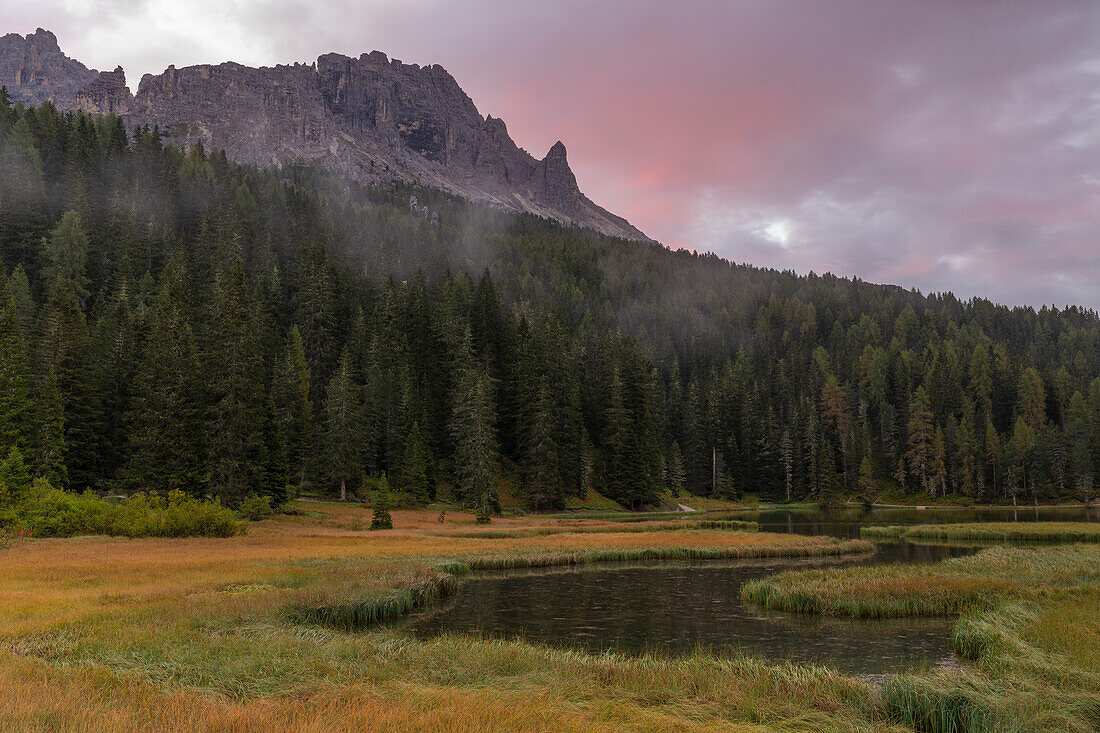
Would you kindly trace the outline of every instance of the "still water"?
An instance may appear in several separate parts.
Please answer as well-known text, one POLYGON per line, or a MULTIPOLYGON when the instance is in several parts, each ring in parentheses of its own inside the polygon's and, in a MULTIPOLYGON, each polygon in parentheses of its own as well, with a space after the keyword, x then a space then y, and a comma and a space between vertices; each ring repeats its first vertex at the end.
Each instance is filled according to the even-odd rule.
MULTIPOLYGON (((951 618, 869 620, 837 619, 768 611, 740 602, 740 589, 743 582, 787 569, 857 563, 930 562, 974 551, 968 548, 903 543, 881 544, 873 557, 620 565, 478 575, 468 578, 455 596, 412 621, 409 628, 418 635, 431 636, 446 632, 482 634, 585 649, 591 651, 686 653, 703 646, 721 654, 747 654, 771 660, 822 663, 849 673, 872 678, 917 667, 955 664, 950 642, 951 618)), ((1011 510, 916 510, 908 509, 770 510, 727 514, 760 522, 761 530, 858 538, 860 526, 961 521, 1100 521, 1095 509, 1021 510, 1013 517, 1011 510)))

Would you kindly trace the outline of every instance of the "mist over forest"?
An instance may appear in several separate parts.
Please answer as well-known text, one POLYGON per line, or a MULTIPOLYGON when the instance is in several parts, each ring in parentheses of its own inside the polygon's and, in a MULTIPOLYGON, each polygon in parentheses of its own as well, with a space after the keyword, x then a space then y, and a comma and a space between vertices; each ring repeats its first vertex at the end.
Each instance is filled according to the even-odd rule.
POLYGON ((279 504, 302 492, 334 496, 375 488, 383 476, 402 502, 413 505, 443 499, 492 511, 502 485, 536 510, 597 492, 635 509, 685 494, 710 497, 832 501, 885 494, 994 501, 1089 498, 1100 445, 1100 322, 1092 311, 1016 308, 840 278, 760 269, 470 204, 440 192, 403 185, 360 186, 303 165, 259 168, 234 164, 220 151, 166 146, 155 128, 126 129, 118 118, 0 101, 0 456, 58 488, 107 494, 156 487, 236 505, 255 495, 279 504))

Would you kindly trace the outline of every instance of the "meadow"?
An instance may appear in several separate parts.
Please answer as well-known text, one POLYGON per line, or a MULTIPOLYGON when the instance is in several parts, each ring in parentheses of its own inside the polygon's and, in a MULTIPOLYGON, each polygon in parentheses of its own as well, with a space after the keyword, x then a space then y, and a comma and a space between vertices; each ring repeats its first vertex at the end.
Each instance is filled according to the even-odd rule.
MULTIPOLYGON (((470 570, 666 558, 808 557, 870 551, 870 543, 685 524, 644 532, 600 519, 537 516, 496 519, 491 529, 478 528, 470 515, 450 513, 444 526, 428 511, 394 511, 394 530, 368 532, 370 512, 356 505, 297 502, 298 514, 250 523, 245 533, 227 538, 139 539, 84 537, 16 542, 0 552, 0 731, 152 731, 356 730, 411 731, 787 731, 1026 730, 994 726, 1008 709, 1022 720, 1059 723, 1049 730, 1084 730, 1097 673, 1095 644, 1071 643, 1065 633, 1095 641, 1100 546, 1025 549, 997 548, 918 572, 912 595, 935 589, 939 578, 965 578, 976 584, 949 608, 963 610, 954 645, 974 666, 901 675, 878 687, 819 666, 778 664, 699 651, 684 657, 584 653, 578 650, 452 635, 422 640, 387 622, 450 593, 470 570), (1007 579, 1013 567, 1026 567, 1028 575, 1007 579), (951 725, 931 725, 935 715, 951 725)), ((902 571, 868 567, 779 574, 777 584, 791 588, 809 577, 821 594, 833 586, 854 597, 867 592, 860 571, 901 580, 902 571)))
MULTIPOLYGON (((655 532, 566 533, 484 539, 440 535, 475 527, 472 516, 453 514, 442 529, 433 512, 394 512, 395 530, 368 532, 369 512, 355 506, 300 502, 300 516, 282 516, 251 524, 245 534, 228 538, 140 539, 89 537, 24 541, 4 550, 0 567, 0 729, 17 731, 334 730, 725 730, 904 730, 870 707, 870 686, 823 668, 769 664, 749 659, 722 659, 703 652, 680 659, 589 654, 510 641, 491 641, 452 636, 423 641, 378 621, 409 611, 443 593, 464 569, 490 564, 578 562, 647 557, 743 557, 817 555, 869 550, 868 543, 753 532, 681 528, 655 532)), ((495 529, 514 531, 585 524, 573 518, 495 519, 495 529)))

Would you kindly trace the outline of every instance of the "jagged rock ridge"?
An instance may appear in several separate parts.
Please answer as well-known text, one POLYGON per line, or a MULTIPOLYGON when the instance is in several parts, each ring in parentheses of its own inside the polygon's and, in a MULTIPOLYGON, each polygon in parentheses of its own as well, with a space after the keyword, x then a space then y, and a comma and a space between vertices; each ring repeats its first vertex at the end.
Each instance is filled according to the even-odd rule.
POLYGON ((624 238, 646 240, 645 235, 626 221, 597 206, 580 191, 560 141, 539 161, 512 142, 503 120, 483 116, 444 67, 405 64, 378 51, 352 58, 338 54, 323 54, 315 63, 253 68, 230 62, 177 69, 172 65, 160 75, 145 74, 135 95, 130 94, 122 68, 99 73, 64 55, 53 33, 40 29, 27 37, 11 34, 0 37, 0 84, 6 84, 13 98, 32 104, 50 99, 60 108, 121 115, 128 124, 159 124, 175 142, 221 147, 236 161, 261 165, 303 161, 318 164, 362 182, 410 181, 510 210, 528 212, 624 238))

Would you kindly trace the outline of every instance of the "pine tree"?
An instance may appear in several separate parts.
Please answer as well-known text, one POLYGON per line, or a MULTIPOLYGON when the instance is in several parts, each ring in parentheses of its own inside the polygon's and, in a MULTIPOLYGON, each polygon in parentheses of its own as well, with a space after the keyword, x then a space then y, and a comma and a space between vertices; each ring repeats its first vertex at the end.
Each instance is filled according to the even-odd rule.
POLYGON ((785 501, 790 504, 793 484, 793 444, 789 428, 784 428, 780 444, 780 458, 782 463, 784 480, 785 496, 785 501))
POLYGON ((859 479, 859 486, 860 492, 864 499, 869 501, 874 495, 876 486, 874 481, 872 465, 868 457, 864 456, 860 464, 859 479))
POLYGON ((1030 367, 1023 372, 1020 380, 1019 393, 1019 410, 1021 416, 1033 434, 1037 434, 1046 423, 1046 398, 1042 380, 1036 369, 1030 367))
POLYGON ((944 432, 941 427, 936 428, 929 470, 929 490, 932 497, 938 489, 945 497, 947 482, 947 462, 944 432))
POLYGON ((969 418, 964 418, 960 424, 958 438, 960 459, 959 464, 959 490, 964 496, 973 497, 978 494, 977 474, 978 476, 977 459, 978 445, 969 418))
POLYGON ((1067 431, 1067 437, 1070 448, 1070 459, 1073 467, 1074 479, 1077 490, 1086 504, 1089 502, 1093 486, 1093 464, 1091 443, 1088 428, 1084 419, 1077 417, 1070 422, 1067 431))
POLYGON ((1030 455, 1035 442, 1035 434, 1022 415, 1017 419, 1008 450, 1010 465, 1009 491, 1015 504, 1018 491, 1028 483, 1028 469, 1030 461, 1030 455))

